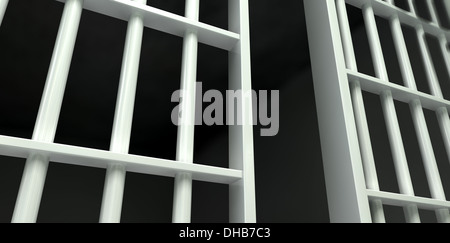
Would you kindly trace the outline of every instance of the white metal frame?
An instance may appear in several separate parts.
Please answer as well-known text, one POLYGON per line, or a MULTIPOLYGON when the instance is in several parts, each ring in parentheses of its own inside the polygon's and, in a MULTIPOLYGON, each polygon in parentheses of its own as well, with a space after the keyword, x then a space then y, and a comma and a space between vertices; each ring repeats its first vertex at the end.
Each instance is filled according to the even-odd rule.
MULTIPOLYGON (((441 51, 444 57, 448 72, 450 75, 450 58, 447 48, 450 37, 450 31, 440 26, 433 1, 427 0, 432 22, 425 21, 416 15, 414 0, 407 1, 411 10, 408 12, 396 7, 393 0, 326 0, 322 1, 305 0, 305 7, 317 104, 325 173, 331 220, 335 222, 386 222, 382 205, 392 205, 404 207, 406 222, 420 222, 419 208, 435 211, 438 222, 450 222, 449 210, 450 203, 445 196, 423 110, 424 109, 435 110, 447 151, 450 159, 450 122, 448 112, 450 101, 444 99, 425 38, 425 32, 439 38, 441 51), (380 191, 362 94, 362 89, 380 96, 400 192, 399 194, 380 191), (409 103, 431 195, 430 199, 415 196, 393 100, 409 103), (363 74, 358 71, 346 9, 346 3, 361 9, 364 19, 376 77, 363 74), (389 20, 396 50, 405 86, 390 83, 379 37, 375 15, 389 20), (415 28, 431 94, 426 94, 417 90, 402 30, 401 24, 415 28)), ((450 1, 444 1, 446 10, 450 10, 450 1)))
MULTIPOLYGON (((146 0, 61 0, 65 5, 32 138, 28 139, 0 136, 0 155, 27 158, 13 215, 12 222, 36 222, 49 162, 55 162, 107 169, 99 222, 107 223, 120 222, 126 172, 134 172, 175 178, 172 222, 188 223, 191 219, 192 181, 197 180, 230 185, 230 222, 256 222, 256 214, 251 96, 246 96, 251 90, 250 42, 248 0, 229 0, 229 31, 199 22, 199 0, 186 0, 185 17, 145 5, 146 0), (127 32, 110 148, 106 151, 53 143, 79 25, 83 8, 129 22, 127 32), (180 124, 178 128, 177 153, 175 161, 128 154, 139 63, 144 28, 151 28, 184 38, 182 59, 181 92, 182 98, 180 124), (229 169, 195 164, 193 160, 197 56, 199 42, 229 51, 229 89, 241 91, 242 108, 236 111, 243 121, 241 125, 229 126, 229 169)), ((331 222, 385 222, 384 204, 404 207, 406 222, 420 222, 419 209, 435 210, 438 222, 450 222, 450 202, 446 199, 424 115, 423 109, 435 110, 448 156, 450 161, 450 101, 444 99, 425 37, 427 33, 437 38, 450 76, 450 56, 447 47, 450 37, 450 31, 441 27, 433 1, 425 0, 430 11, 431 23, 416 16, 414 0, 408 0, 410 12, 395 7, 393 0, 305 0, 305 5, 321 141, 331 222), (380 96, 399 187, 400 193, 385 192, 380 190, 362 93, 364 90, 380 96), (430 198, 419 197, 415 195, 402 139, 394 100, 409 104, 431 194, 430 198), (359 72, 346 10, 347 4, 360 8, 364 18, 375 74, 371 76, 359 72), (398 85, 390 82, 382 50, 375 15, 389 20, 404 85, 398 85), (418 92, 401 25, 412 26, 415 30, 431 94, 418 92)), ((0 25, 8 4, 8 0, 0 0, 0 25)), ((450 1, 444 1, 445 8, 450 14, 450 1)))
MULTIPOLYGON (((248 0, 229 0, 229 31, 199 22, 199 0, 186 0, 186 17, 174 14, 146 5, 146 0, 61 0, 65 5, 38 115, 32 139, 26 139, 4 136, 0 136, 0 155, 27 158, 13 217, 11 222, 36 222, 49 162, 54 162, 101 168, 107 169, 100 217, 100 221, 105 223, 120 222, 121 211, 125 179, 127 171, 175 178, 173 222, 191 222, 191 211, 192 179, 217 183, 228 184, 230 189, 230 222, 256 222, 256 206, 255 197, 252 117, 252 97, 242 97, 241 117, 246 117, 249 122, 242 125, 230 126, 230 168, 223 168, 201 165, 193 163, 195 104, 195 91, 198 43, 202 43, 229 51, 230 78, 229 83, 230 89, 241 89, 243 95, 251 89, 249 19, 248 0), (127 21, 128 26, 112 135, 109 151, 53 143, 81 15, 84 9, 127 21), (181 86, 183 100, 180 106, 183 111, 178 132, 177 157, 174 161, 128 154, 138 71, 143 32, 145 27, 154 29, 184 38, 181 86)), ((7 6, 8 0, 0 0, 0 24, 7 6)))

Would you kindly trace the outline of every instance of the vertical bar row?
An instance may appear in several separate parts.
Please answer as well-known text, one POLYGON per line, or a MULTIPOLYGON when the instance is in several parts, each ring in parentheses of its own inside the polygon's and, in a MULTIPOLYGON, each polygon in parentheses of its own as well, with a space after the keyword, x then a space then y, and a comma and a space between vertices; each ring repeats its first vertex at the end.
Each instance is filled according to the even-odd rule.
MULTIPOLYGON (((436 111, 437 117, 441 131, 449 161, 450 161, 450 120, 448 111, 446 107, 442 107, 436 111)), ((448 77, 450 77, 450 56, 448 48, 448 41, 445 35, 443 33, 439 38, 440 49, 444 60, 447 71, 448 77)), ((444 5, 446 16, 450 21, 450 1, 443 1, 444 5)))
POLYGON ((318 117, 326 186, 330 218, 331 222, 372 222, 360 150, 348 79, 345 64, 344 52, 340 35, 335 0, 305 0, 304 2, 310 52, 318 117))
MULTIPOLYGON (((432 197, 441 200, 445 200, 445 195, 439 173, 432 145, 422 107, 419 100, 414 100, 410 105, 412 115, 426 173, 432 197)), ((408 54, 400 22, 398 16, 393 16, 390 20, 392 33, 393 33, 394 42, 399 59, 402 75, 406 86, 411 89, 418 90, 415 82, 410 60, 408 54)), ((424 32, 422 26, 416 26, 421 51, 428 78, 433 95, 443 98, 442 94, 428 49, 425 42, 424 32)), ((436 214, 439 222, 449 222, 448 210, 437 210, 436 214)), ((445 120, 442 114, 446 114, 447 109, 444 113, 441 109, 437 111, 438 120, 440 120, 441 128, 445 135, 448 128, 444 127, 445 120)), ((433 21, 438 25, 437 16, 434 10, 434 4, 429 1, 427 1, 433 21)), ((450 122, 448 118, 448 113, 446 121, 450 122)))
MULTIPOLYGON (((32 139, 38 141, 51 143, 54 139, 68 75, 82 11, 83 0, 68 0, 65 4, 63 13, 58 33, 43 94, 41 101, 32 139)), ((49 161, 45 156, 39 154, 35 154, 29 156, 26 162, 15 207, 13 215, 12 222, 35 222, 37 218, 49 161)))
MULTIPOLYGON (((197 33, 187 30, 184 38, 182 62, 181 86, 179 119, 177 143, 177 161, 188 163, 193 163, 195 120, 195 107, 197 68, 198 42, 197 33)), ((177 223, 189 223, 191 219, 192 178, 191 174, 181 173, 176 175, 174 185, 174 194, 173 203, 172 222, 177 223)), ((198 21, 199 17, 199 0, 186 0, 185 16, 190 19, 198 21)))
MULTIPOLYGON (((128 153, 131 134, 135 98, 138 75, 140 57, 144 26, 142 17, 137 13, 133 13, 130 17, 128 24, 122 64, 116 107, 110 146, 110 151, 117 153, 128 153)), ((101 210, 99 222, 104 223, 118 223, 120 222, 126 174, 126 169, 124 165, 120 164, 110 164, 107 169, 105 180, 101 210)), ((133 0, 141 4, 146 4, 146 0, 133 0)))
POLYGON ((0 0, 0 27, 2 22, 9 0, 0 0))
MULTIPOLYGON (((378 180, 370 137, 370 136, 365 109, 361 87, 358 80, 351 80, 350 85, 356 124, 358 133, 359 144, 361 152, 365 178, 367 189, 380 191, 378 180)), ((345 0, 336 0, 337 10, 340 25, 341 35, 347 68, 354 71, 358 71, 348 19, 346 8, 345 0)), ((382 202, 381 200, 375 200, 371 202, 372 221, 376 223, 385 223, 385 218, 382 202)))
POLYGON ((242 109, 236 109, 241 113, 232 117, 242 117, 242 124, 229 125, 229 168, 242 171, 242 179, 230 185, 229 209, 230 215, 230 222, 234 223, 239 222, 251 223, 256 222, 256 201, 255 194, 254 161, 253 139, 252 102, 251 72, 250 53, 249 5, 249 4, 247 0, 229 0, 229 9, 229 30, 239 34, 240 38, 239 42, 234 49, 229 52, 229 90, 240 90, 240 97, 242 109))
MULTIPOLYGON (((419 100, 414 100, 410 105, 413 120, 415 127, 423 162, 427 173, 427 176, 432 193, 434 198, 442 196, 441 192, 444 193, 437 166, 437 164, 426 122, 424 115, 422 106, 419 100)), ((397 52, 399 59, 402 74, 407 87, 413 90, 417 90, 416 82, 415 82, 410 60, 408 54, 400 22, 398 16, 393 16, 391 19, 391 27, 397 52)), ((446 217, 445 212, 441 211, 437 211, 438 219, 442 219, 446 217)), ((445 199, 445 194, 443 198, 438 199, 445 199)), ((441 222, 444 220, 438 220, 441 222)))
MULTIPOLYGON (((427 79, 430 89, 432 95, 444 99, 443 95, 429 50, 426 41, 426 36, 422 25, 416 26, 416 31, 419 44, 419 47, 425 69, 427 79)), ((446 200, 446 198, 441 179, 436 161, 424 159, 424 165, 427 178, 432 198, 442 200, 446 200)), ((450 122, 448 116, 448 112, 438 108, 437 113, 438 122, 439 122, 444 141, 450 139, 448 132, 450 129, 450 122)), ((437 210, 436 215, 439 222, 450 222, 450 217, 449 210, 444 209, 442 210, 437 210)), ((444 59, 447 63, 446 57, 445 53, 443 53, 444 59)), ((434 5, 432 4, 428 7, 434 9, 434 5)), ((450 151, 448 147, 446 151, 450 151)), ((424 130, 423 132, 429 132, 424 130)))
MULTIPOLYGON (((414 191, 405 152, 393 98, 391 91, 386 91, 381 94, 381 101, 387 129, 394 161, 400 192, 407 195, 414 195, 414 191)), ((384 59, 381 46, 374 14, 371 4, 367 4, 363 6, 363 13, 369 40, 370 47, 375 68, 376 76, 385 82, 389 82, 388 76, 384 59)), ((411 205, 404 208, 405 216, 407 222, 420 222, 420 219, 417 206, 411 205)))

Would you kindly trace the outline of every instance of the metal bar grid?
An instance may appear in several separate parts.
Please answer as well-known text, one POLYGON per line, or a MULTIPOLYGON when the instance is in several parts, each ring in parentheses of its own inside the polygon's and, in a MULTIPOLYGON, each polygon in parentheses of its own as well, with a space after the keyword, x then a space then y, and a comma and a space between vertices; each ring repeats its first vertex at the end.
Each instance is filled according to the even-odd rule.
MULTIPOLYGON (((387 90, 382 92, 380 96, 384 115, 393 156, 395 169, 400 191, 403 194, 410 195, 414 195, 414 190, 409 170, 403 142, 393 97, 391 92, 387 90)), ((388 74, 378 33, 375 17, 372 6, 369 4, 363 5, 363 13, 373 60, 375 67, 376 76, 384 82, 389 82, 388 74)), ((405 208, 404 209, 407 222, 420 222, 418 210, 416 206, 412 205, 405 208)))
MULTIPOLYGON (((230 88, 251 90, 248 0, 229 0, 231 32, 199 22, 199 0, 187 0, 185 17, 166 12, 146 5, 146 0, 63 0, 64 10, 32 139, 23 139, 5 136, 0 136, 0 154, 14 157, 27 158, 26 164, 13 216, 12 222, 36 222, 49 161, 54 162, 107 169, 100 218, 100 222, 111 223, 120 222, 121 210, 126 172, 127 171, 175 178, 173 222, 190 222, 191 192, 192 180, 197 180, 230 185, 230 222, 256 222, 256 216, 254 180, 252 122, 241 125, 231 126, 229 140, 233 147, 230 151, 230 169, 193 164, 196 68, 198 43, 202 43, 230 51, 230 88), (117 101, 110 147, 110 151, 106 151, 53 143, 78 29, 83 8, 127 21, 128 25, 117 101), (179 126, 176 161, 132 155, 128 154, 139 63, 144 26, 184 38, 181 88, 183 95, 181 125, 179 126)), ((247 115, 251 113, 252 102, 251 97, 244 97, 242 103, 243 118, 249 119, 247 115)), ((0 0, 0 21, 3 17, 8 1, 0 0)))
MULTIPOLYGON (((128 0, 84 0, 83 8, 95 12, 126 21, 128 21, 132 13, 139 13, 143 18, 144 26, 153 29, 184 38, 187 28, 197 33, 199 42, 215 47, 229 51, 234 48, 240 39, 240 33, 229 31, 213 26, 182 16, 181 16, 146 5, 141 4, 128 0)), ((68 0, 58 0, 57 1, 65 2, 68 0)))
POLYGON ((409 12, 397 7, 392 5, 385 1, 379 0, 347 0, 346 2, 351 5, 356 7, 362 9, 364 5, 371 5, 373 9, 375 15, 383 18, 388 19, 392 16, 397 15, 401 23, 414 28, 418 25, 422 25, 425 33, 430 34, 434 36, 439 36, 444 34, 448 41, 450 38, 450 31, 442 28, 436 24, 423 19, 417 18, 414 1, 415 0, 409 1, 410 5, 415 7, 411 8, 415 10, 409 12))
MULTIPOLYGON (((319 2, 306 0, 307 25, 309 29, 320 29, 322 39, 326 33, 338 31, 332 44, 322 42, 320 47, 316 37, 309 35, 316 93, 316 100, 323 99, 328 102, 318 101, 319 122, 324 118, 320 116, 331 104, 338 101, 330 101, 330 93, 326 96, 321 94, 325 87, 317 83, 325 82, 315 69, 324 65, 324 61, 318 62, 314 56, 321 55, 334 57, 334 62, 328 64, 326 68, 338 66, 338 73, 344 72, 350 94, 338 89, 332 89, 341 96, 340 103, 351 97, 354 120, 348 120, 345 128, 352 127, 354 122, 361 154, 359 158, 352 158, 356 161, 340 161, 341 166, 353 166, 353 177, 364 177, 366 190, 362 192, 354 187, 344 187, 344 182, 338 181, 341 194, 328 192, 331 218, 334 222, 351 221, 364 222, 368 219, 362 216, 348 220, 335 211, 343 210, 352 215, 365 215, 369 213, 366 204, 371 203, 371 222, 385 222, 383 205, 393 205, 403 207, 407 222, 420 222, 419 208, 432 210, 436 212, 438 222, 450 222, 449 207, 443 188, 423 111, 424 108, 435 111, 441 128, 441 132, 448 152, 450 124, 448 115, 449 101, 444 99, 426 41, 425 33, 438 38, 445 63, 450 64, 450 59, 447 47, 450 32, 440 26, 433 1, 426 1, 430 12, 431 22, 417 17, 414 0, 407 1, 411 11, 405 11, 395 6, 393 0, 382 1, 378 0, 334 0, 319 2), (362 92, 367 91, 380 96, 398 182, 401 194, 389 193, 380 191, 376 170, 376 164, 373 157, 362 92), (394 104, 394 99, 409 104, 432 198, 422 198, 415 196, 394 104), (375 72, 375 77, 358 72, 346 9, 347 3, 361 9, 366 29, 375 72), (404 84, 398 85, 390 82, 384 59, 375 16, 389 20, 390 26, 404 84), (416 31, 422 59, 431 93, 427 94, 417 90, 402 30, 402 25, 413 27, 416 31), (361 201, 362 205, 352 208, 332 202, 345 199, 341 196, 349 193, 367 197, 367 201, 361 201), (321 53, 316 48, 330 48, 330 45, 342 45, 342 50, 334 46, 333 53, 321 53), (326 15, 325 21, 308 17, 308 11, 314 10, 316 15, 326 15), (363 171, 352 165, 360 159, 363 166, 363 171), (338 27, 330 23, 334 21, 340 22, 338 27), (344 61, 346 67, 341 66, 344 61), (336 17, 334 11, 338 11, 336 17)), ((321 134, 322 139, 338 135, 337 126, 322 121, 321 134)), ((336 155, 342 145, 335 144, 328 147, 322 145, 324 155, 328 153, 336 155)), ((326 179, 336 181, 335 177, 344 176, 336 171, 326 173, 326 179)), ((344 82, 342 76, 334 74, 327 79, 339 83, 344 82)), ((324 156, 324 167, 337 163, 336 158, 331 159, 324 156)), ((328 114, 330 120, 335 120, 343 114, 328 114)), ((353 203, 352 199, 346 199, 347 203, 353 203)), ((450 66, 447 64, 448 73, 450 74, 450 66)), ((347 146, 353 144, 347 141, 347 146)))

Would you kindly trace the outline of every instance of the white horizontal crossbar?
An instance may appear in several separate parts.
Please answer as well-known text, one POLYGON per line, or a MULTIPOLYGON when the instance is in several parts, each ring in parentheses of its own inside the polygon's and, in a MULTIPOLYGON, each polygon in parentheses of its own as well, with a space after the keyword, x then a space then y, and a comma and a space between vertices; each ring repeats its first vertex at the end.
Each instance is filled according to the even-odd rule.
POLYGON ((230 184, 237 181, 242 178, 242 172, 238 170, 195 164, 183 163, 175 161, 127 154, 115 153, 108 151, 81 147, 59 144, 41 142, 27 139, 4 136, 0 136, 0 154, 12 157, 26 158, 35 153, 45 156, 51 161, 60 163, 99 168, 106 168, 111 163, 120 163, 126 166, 127 171, 132 172, 160 176, 175 177, 177 173, 184 172, 192 174, 193 180, 224 184, 230 184))
POLYGON ((383 92, 387 90, 391 91, 394 99, 408 104, 414 100, 419 100, 424 108, 431 110, 436 110, 440 108, 445 107, 450 111, 450 101, 434 96, 402 86, 391 82, 387 82, 377 78, 350 70, 347 70, 349 80, 359 80, 362 90, 379 95, 383 92))
POLYGON ((450 31, 441 28, 435 24, 419 18, 411 13, 382 1, 376 0, 346 0, 346 2, 356 7, 361 8, 366 4, 372 4, 374 13, 378 16, 389 19, 393 16, 397 15, 401 23, 414 28, 419 25, 423 26, 425 33, 427 33, 437 37, 441 36, 443 34, 446 36, 447 40, 450 40, 450 31))
MULTIPOLYGON (((88 10, 126 21, 130 19, 131 13, 137 12, 143 15, 144 25, 149 28, 157 30, 177 36, 184 37, 186 30, 188 30, 196 32, 198 36, 198 41, 205 44, 229 51, 234 48, 240 37, 238 34, 210 25, 189 19, 185 17, 132 1, 126 0, 84 0, 83 8, 88 10)), ((64 3, 67 0, 57 0, 64 3)))
POLYGON ((375 200, 377 199, 382 200, 383 204, 387 205, 403 207, 411 205, 415 205, 419 208, 427 210, 450 209, 450 202, 446 201, 428 198, 413 196, 406 195, 394 193, 377 191, 371 190, 367 190, 367 194, 370 200, 375 200))

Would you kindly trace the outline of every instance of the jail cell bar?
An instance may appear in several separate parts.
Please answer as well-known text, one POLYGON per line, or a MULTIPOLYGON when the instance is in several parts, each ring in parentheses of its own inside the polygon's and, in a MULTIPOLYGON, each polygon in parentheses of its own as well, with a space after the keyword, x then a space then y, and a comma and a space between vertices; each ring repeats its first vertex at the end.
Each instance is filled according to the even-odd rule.
MULTIPOLYGON (((198 165, 193 160, 195 105, 195 91, 198 43, 202 43, 229 51, 230 78, 229 83, 230 88, 241 89, 243 94, 251 90, 249 18, 248 0, 229 0, 229 31, 198 22, 200 0, 187 0, 185 17, 166 12, 146 5, 146 0, 61 0, 65 5, 33 135, 32 140, 0 136, 0 154, 15 157, 26 157, 27 159, 13 215, 12 222, 36 222, 49 161, 107 169, 99 222, 116 223, 120 221, 126 173, 128 171, 154 175, 175 177, 173 222, 190 222, 191 212, 192 180, 198 180, 228 184, 230 189, 230 222, 256 222, 256 206, 255 197, 252 116, 252 97, 242 97, 242 109, 237 109, 244 118, 244 124, 229 127, 230 155, 229 169, 198 165), (53 143, 78 29, 83 8, 127 21, 128 25, 112 134, 109 152, 105 151, 53 143), (128 154, 143 33, 145 26, 184 38, 181 85, 183 100, 180 106, 183 111, 178 134, 176 161, 137 156, 128 154)), ((4 14, 8 1, 0 0, 0 21, 4 14)))
MULTIPOLYGON (((438 222, 450 222, 449 212, 450 204, 446 199, 423 112, 424 108, 436 111, 447 152, 450 152, 450 123, 448 115, 449 101, 444 100, 426 41, 425 33, 436 36, 439 40, 441 50, 450 76, 450 59, 447 47, 450 32, 441 27, 432 1, 427 1, 427 5, 430 10, 431 22, 427 23, 417 17, 413 0, 407 1, 411 11, 407 12, 394 6, 394 1, 364 0, 338 0, 322 1, 306 0, 305 5, 315 87, 320 129, 323 149, 324 163, 331 220, 338 222, 385 222, 383 204, 404 207, 406 222, 420 222, 418 208, 435 210, 438 222), (362 90, 374 93, 380 96, 399 186, 401 194, 380 192, 366 118, 362 90), (409 104, 415 128, 432 198, 415 197, 394 104, 395 99, 409 104), (346 9, 346 3, 360 8, 363 14, 365 24, 375 71, 375 78, 358 72, 346 9), (406 86, 390 84, 374 15, 389 19, 402 76, 406 86), (420 93, 417 89, 402 30, 401 24, 409 25, 416 29, 422 60, 424 64, 429 85, 432 91, 431 95, 420 93), (336 139, 340 136, 345 137, 346 145, 336 139), (331 56, 333 61, 323 60, 331 56), (353 104, 348 106, 350 96, 353 104), (352 137, 356 130, 358 136, 352 137), (362 189, 360 182, 367 188, 362 189), (329 88, 336 85, 341 88, 329 88), (323 72, 323 67, 329 71, 323 72), (333 22, 340 22, 338 26, 333 22), (349 111, 350 106, 354 111, 349 111)), ((450 4, 446 3, 447 9, 450 4)))
MULTIPOLYGON (((32 139, 38 141, 52 143, 55 135, 70 65, 83 7, 83 0, 68 0, 65 4, 56 42, 54 49, 42 98, 33 134, 32 139)), ((27 159, 24 170, 16 203, 13 215, 12 222, 35 222, 37 218, 38 213, 48 167, 49 159, 43 154, 31 154, 27 159)))
MULTIPOLYGON (((138 75, 141 48, 144 28, 142 16, 138 13, 132 13, 128 24, 120 80, 116 107, 110 146, 110 151, 120 153, 128 153, 131 135, 132 122, 138 75)), ((120 222, 121 212, 125 185, 126 169, 123 164, 115 164, 111 163, 107 168, 100 217, 100 223, 116 223, 120 222)), ((147 0, 133 0, 140 4, 146 4, 147 0)))
MULTIPOLYGON (((194 155, 194 144, 196 93, 198 42, 196 33, 188 30, 184 38, 183 47, 182 63, 180 107, 179 116, 180 121, 178 126, 177 149, 177 160, 187 163, 193 163, 194 155)), ((172 221, 176 223, 190 223, 191 217, 192 178, 190 174, 180 173, 175 177, 174 188, 174 196, 172 221)), ((186 18, 198 21, 199 17, 200 0, 187 0, 185 14, 186 18)))

